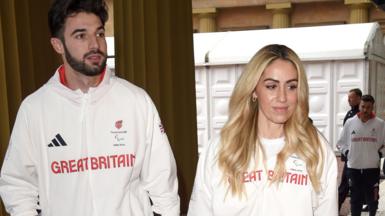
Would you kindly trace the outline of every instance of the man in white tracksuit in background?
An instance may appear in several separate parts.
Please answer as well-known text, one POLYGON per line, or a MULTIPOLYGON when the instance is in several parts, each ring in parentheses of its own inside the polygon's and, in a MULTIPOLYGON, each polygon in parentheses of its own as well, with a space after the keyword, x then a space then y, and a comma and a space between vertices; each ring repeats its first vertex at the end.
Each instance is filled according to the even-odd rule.
POLYGON ((11 215, 78 216, 121 216, 134 215, 147 216, 157 214, 175 216, 179 215, 179 206, 178 185, 175 161, 165 132, 153 102, 144 90, 126 81, 116 77, 106 66, 106 45, 104 25, 108 17, 106 6, 104 0, 54 0, 49 13, 49 23, 52 36, 51 43, 56 52, 61 55, 63 62, 54 75, 47 83, 23 101, 19 110, 11 136, 9 146, 3 164, 0 181, 0 194, 6 209, 11 215))
POLYGON ((360 112, 346 122, 344 126, 337 144, 337 146, 340 146, 341 153, 345 155, 348 159, 347 164, 348 170, 347 174, 349 178, 351 186, 351 210, 352 216, 357 216, 361 215, 363 201, 366 200, 370 216, 374 216, 378 207, 380 168, 380 156, 382 153, 385 142, 385 124, 383 120, 375 116, 373 111, 375 100, 371 95, 363 95, 359 106, 360 112))

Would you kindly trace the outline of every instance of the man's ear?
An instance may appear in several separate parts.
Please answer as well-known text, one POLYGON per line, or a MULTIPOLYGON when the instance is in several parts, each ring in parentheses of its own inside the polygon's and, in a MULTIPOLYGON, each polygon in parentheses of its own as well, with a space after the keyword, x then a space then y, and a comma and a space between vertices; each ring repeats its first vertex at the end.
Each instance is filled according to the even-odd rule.
POLYGON ((60 54, 64 54, 64 46, 62 42, 59 38, 54 37, 53 36, 50 40, 52 46, 55 51, 60 54))

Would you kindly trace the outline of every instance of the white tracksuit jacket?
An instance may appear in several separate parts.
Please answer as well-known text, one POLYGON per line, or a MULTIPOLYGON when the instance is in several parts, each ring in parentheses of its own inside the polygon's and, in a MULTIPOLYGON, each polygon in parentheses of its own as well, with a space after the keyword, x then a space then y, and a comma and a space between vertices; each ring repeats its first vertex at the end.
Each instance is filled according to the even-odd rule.
POLYGON ((341 153, 345 154, 347 150, 349 150, 348 157, 348 161, 347 166, 350 168, 358 169, 379 168, 380 164, 380 158, 378 152, 381 151, 384 155, 385 135, 385 122, 381 119, 377 117, 371 118, 365 123, 361 121, 357 114, 355 116, 347 120, 344 126, 339 139, 336 145, 340 146, 341 153))
POLYGON ((0 185, 0 194, 8 212, 13 216, 28 216, 37 215, 36 209, 41 209, 42 216, 144 216, 153 215, 153 211, 165 216, 179 216, 179 202, 175 160, 167 138, 155 107, 149 96, 141 89, 126 81, 116 77, 107 69, 106 74, 98 87, 90 89, 88 93, 83 93, 79 90, 73 91, 61 84, 58 72, 42 87, 23 101, 19 110, 1 172, 0 185), (154 203, 151 208, 149 196, 154 203))
POLYGON ((337 167, 336 158, 333 152, 324 139, 321 138, 324 151, 324 162, 323 173, 321 179, 321 185, 322 189, 320 193, 316 193, 313 189, 311 182, 306 170, 306 163, 295 155, 290 156, 286 162, 286 168, 287 174, 282 183, 276 184, 270 184, 268 178, 272 176, 276 161, 276 155, 281 150, 284 145, 284 138, 270 140, 262 138, 261 142, 265 149, 267 158, 266 165, 268 171, 264 170, 262 162, 257 169, 252 164, 244 173, 243 179, 246 195, 241 198, 231 195, 227 185, 222 181, 222 173, 218 167, 217 158, 217 153, 219 146, 219 141, 212 142, 206 150, 201 153, 198 165, 194 188, 189 207, 188 216, 295 216, 337 216, 337 167))

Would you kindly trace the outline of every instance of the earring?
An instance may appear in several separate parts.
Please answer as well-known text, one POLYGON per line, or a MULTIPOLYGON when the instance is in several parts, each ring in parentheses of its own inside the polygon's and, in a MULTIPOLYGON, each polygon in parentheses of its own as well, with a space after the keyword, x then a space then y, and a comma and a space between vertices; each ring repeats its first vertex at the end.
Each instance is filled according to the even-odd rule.
POLYGON ((257 100, 257 95, 253 94, 252 97, 252 102, 256 102, 257 100))

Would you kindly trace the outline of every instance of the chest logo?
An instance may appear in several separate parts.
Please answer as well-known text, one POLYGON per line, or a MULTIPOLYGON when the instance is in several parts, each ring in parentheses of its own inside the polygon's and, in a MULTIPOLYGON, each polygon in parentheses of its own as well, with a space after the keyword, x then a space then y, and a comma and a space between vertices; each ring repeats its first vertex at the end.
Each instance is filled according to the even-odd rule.
POLYGON ((58 134, 50 141, 52 142, 48 144, 48 147, 54 147, 67 146, 67 144, 64 140, 60 134, 58 134))
POLYGON ((123 120, 119 120, 115 122, 115 126, 117 130, 118 128, 118 130, 122 128, 123 124, 123 120))
POLYGON ((377 129, 373 128, 372 127, 371 136, 377 136, 376 130, 377 129))
POLYGON ((111 130, 111 134, 112 134, 114 138, 113 142, 113 146, 125 146, 126 144, 126 137, 127 131, 125 130, 123 130, 123 120, 117 120, 114 125, 115 127, 115 129, 113 130, 111 130))

